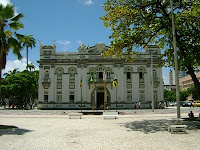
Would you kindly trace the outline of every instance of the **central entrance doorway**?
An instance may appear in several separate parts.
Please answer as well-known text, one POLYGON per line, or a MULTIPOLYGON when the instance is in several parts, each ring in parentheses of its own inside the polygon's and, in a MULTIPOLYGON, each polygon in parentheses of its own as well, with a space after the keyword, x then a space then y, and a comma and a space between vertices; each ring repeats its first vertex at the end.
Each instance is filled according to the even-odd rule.
POLYGON ((104 101, 104 92, 97 92, 97 101, 96 105, 97 103, 96 108, 99 109, 103 109, 104 101))
MULTIPOLYGON (((93 90, 91 93, 91 108, 95 107, 93 108, 96 109, 104 109, 104 88, 103 86, 99 86, 94 89, 93 90)), ((106 106, 110 106, 111 104, 111 100, 110 102, 111 98, 110 93, 108 89, 105 89, 105 100, 106 106)))

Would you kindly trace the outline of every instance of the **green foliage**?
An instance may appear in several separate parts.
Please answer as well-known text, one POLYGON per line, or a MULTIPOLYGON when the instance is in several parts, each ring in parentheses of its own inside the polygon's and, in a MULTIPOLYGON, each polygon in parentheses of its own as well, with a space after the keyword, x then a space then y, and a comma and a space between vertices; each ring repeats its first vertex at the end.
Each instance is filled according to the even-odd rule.
MULTIPOLYGON (((165 101, 171 102, 171 101, 175 102, 176 100, 176 92, 175 91, 171 91, 166 89, 164 91, 164 97, 165 101)), ((180 94, 180 101, 184 101, 188 99, 186 98, 190 95, 188 91, 181 91, 180 94)))
POLYGON ((22 48, 19 40, 17 36, 16 35, 17 30, 23 28, 23 24, 20 21, 20 20, 23 16, 23 14, 19 14, 16 16, 14 16, 14 6, 12 5, 7 5, 4 7, 1 3, 0 6, 0 53, 0 69, 5 68, 6 61, 6 57, 10 49, 12 49, 14 54, 15 54, 20 58, 22 57, 20 53, 20 51, 22 48))
POLYGON ((190 95, 189 92, 184 90, 185 91, 181 91, 180 94, 180 101, 186 101, 188 96, 190 95))
POLYGON ((33 37, 33 35, 26 35, 28 36, 24 36, 22 39, 22 43, 23 47, 26 47, 27 59, 27 70, 29 66, 28 65, 28 48, 31 48, 31 50, 33 46, 34 48, 36 43, 35 40, 33 37))
POLYGON ((10 75, 5 77, 6 78, 2 79, 2 88, 1 86, 2 92, 2 98, 6 98, 16 105, 21 106, 23 106, 24 103, 28 103, 32 100, 36 99, 37 98, 38 90, 38 85, 39 71, 31 71, 23 70, 25 71, 14 73, 10 73, 10 75))
MULTIPOLYGON (((131 55, 135 53, 137 47, 141 47, 145 48, 149 45, 154 44, 158 45, 160 48, 164 49, 163 58, 164 60, 162 65, 169 67, 174 67, 174 57, 172 29, 172 16, 171 11, 170 0, 107 0, 103 6, 105 10, 105 16, 101 17, 104 23, 104 26, 110 28, 113 33, 109 36, 112 40, 110 44, 110 49, 105 52, 105 56, 110 56, 121 57, 123 52, 126 52, 126 54, 131 55)), ((175 26, 176 42, 179 65, 180 69, 188 72, 191 76, 193 81, 196 88, 200 91, 200 85, 200 84, 196 77, 195 72, 200 65, 200 21, 200 0, 179 0, 177 1, 173 1, 173 9, 175 21, 175 26)), ((198 96, 200 99, 200 92, 198 96)))
MULTIPOLYGON (((169 46, 170 48, 165 50, 164 56, 165 54, 166 65, 174 66, 174 58, 172 46, 172 35, 171 8, 169 0, 164 1, 150 0, 108 0, 103 6, 105 10, 105 16, 101 17, 104 22, 105 27, 110 27, 112 34, 110 38, 114 40, 110 43, 111 49, 105 54, 112 55, 121 56, 122 51, 126 51, 128 54, 132 54, 133 46, 141 47, 139 46, 145 47, 149 44, 156 44, 163 49, 165 46, 169 46)), ((195 54, 199 53, 198 52, 199 42, 200 36, 199 32, 200 30, 199 26, 200 22, 200 4, 199 0, 186 0, 182 1, 178 1, 174 2, 175 22, 176 26, 177 46, 178 48, 179 60, 182 67, 188 60, 191 64, 191 58, 193 58, 192 66, 198 66, 200 56, 195 54), (183 56, 181 51, 185 51, 183 53, 190 56, 183 56)))
MULTIPOLYGON (((22 49, 21 42, 19 37, 23 37, 23 35, 17 34, 18 30, 22 29, 24 26, 20 21, 21 18, 23 18, 23 14, 21 14, 21 13, 15 16, 14 13, 15 9, 13 5, 7 5, 4 7, 1 3, 0 6, 0 88, 1 86, 1 79, 2 69, 5 69, 6 63, 6 58, 10 50, 12 50, 13 53, 17 55, 18 59, 21 59, 22 57, 20 53, 21 49, 22 49)), ((0 89, 0 98, 1 96, 1 87, 0 89)))
POLYGON ((175 102, 176 100, 176 95, 175 91, 166 90, 165 88, 164 93, 164 100, 170 102, 175 102))
POLYGON ((187 89, 187 90, 190 96, 191 95, 193 96, 191 97, 195 100, 199 100, 198 95, 198 90, 193 86, 192 86, 187 89))

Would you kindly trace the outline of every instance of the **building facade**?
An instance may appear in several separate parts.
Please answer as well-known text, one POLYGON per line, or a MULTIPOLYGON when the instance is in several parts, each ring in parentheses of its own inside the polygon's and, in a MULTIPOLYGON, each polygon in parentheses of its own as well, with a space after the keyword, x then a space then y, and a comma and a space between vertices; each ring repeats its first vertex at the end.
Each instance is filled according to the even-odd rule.
POLYGON ((56 45, 40 45, 40 60, 38 61, 39 65, 39 88, 38 109, 101 109, 102 104, 104 104, 104 98, 108 109, 135 108, 136 103, 140 101, 143 108, 148 108, 151 106, 152 98, 150 97, 154 97, 155 107, 157 106, 158 102, 163 101, 163 89, 162 68, 157 65, 161 62, 160 55, 160 49, 155 46, 151 46, 144 52, 139 52, 133 56, 134 60, 133 62, 127 61, 124 54, 122 59, 117 59, 110 57, 105 58, 101 55, 110 47, 98 42, 95 46, 87 47, 83 44, 79 47, 77 52, 56 52, 56 45), (117 77, 118 86, 113 86, 112 81, 117 77), (93 82, 91 85, 88 81, 91 75, 94 74, 93 82), (151 64, 153 61, 153 70, 151 64))
MULTIPOLYGON (((194 85, 194 83, 190 75, 188 75, 184 77, 179 79, 179 84, 181 92, 182 91, 186 90, 193 85, 194 85)), ((200 81, 200 72, 196 73, 196 76, 199 81, 200 81)))
MULTIPOLYGON (((175 85, 175 70, 170 70, 169 73, 168 78, 169 76, 169 85, 175 85)), ((187 76, 187 75, 186 71, 178 71, 179 78, 183 78, 183 77, 187 76)))
MULTIPOLYGON (((194 86, 194 83, 190 75, 188 75, 184 77, 179 79, 179 83, 180 91, 182 91, 186 90, 192 86, 193 84, 194 86)), ((200 81, 200 72, 196 73, 196 76, 199 81, 200 81)), ((188 98, 187 96, 187 100, 192 101, 193 100, 192 96, 189 96, 188 98)))
MULTIPOLYGON (((175 70, 170 70, 169 73, 169 85, 176 85, 175 80, 175 70)), ((183 78, 183 77, 187 76, 187 75, 186 71, 179 71, 178 74, 179 78, 183 78)))

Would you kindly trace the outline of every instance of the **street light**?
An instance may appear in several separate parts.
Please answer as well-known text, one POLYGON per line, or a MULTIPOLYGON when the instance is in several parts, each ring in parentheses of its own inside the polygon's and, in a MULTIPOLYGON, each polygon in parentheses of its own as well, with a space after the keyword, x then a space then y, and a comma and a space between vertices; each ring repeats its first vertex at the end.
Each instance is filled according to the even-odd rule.
POLYGON ((151 74, 152 88, 152 95, 151 93, 152 97, 152 112, 154 112, 154 88, 153 75, 153 50, 150 50, 151 56, 151 74))
POLYGON ((177 118, 181 118, 180 113, 180 98, 179 87, 179 83, 178 68, 178 63, 177 56, 176 45, 176 41, 175 28, 174 21, 173 8, 173 4, 172 0, 170 0, 171 8, 172 19, 172 23, 173 39, 174 52, 175 64, 175 76, 176 92, 177 108, 177 118))

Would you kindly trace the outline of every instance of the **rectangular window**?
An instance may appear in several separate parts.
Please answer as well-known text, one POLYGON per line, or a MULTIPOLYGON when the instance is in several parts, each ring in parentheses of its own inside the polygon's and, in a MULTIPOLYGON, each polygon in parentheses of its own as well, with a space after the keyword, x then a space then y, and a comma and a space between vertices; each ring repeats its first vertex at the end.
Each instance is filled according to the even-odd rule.
POLYGON ((126 87, 127 89, 131 89, 132 87, 132 85, 131 84, 127 84, 126 87))
POLYGON ((110 72, 107 72, 107 78, 110 78, 110 72))
POLYGON ((71 83, 75 83, 75 79, 69 79, 70 84, 71 83))
POLYGON ((62 102, 62 91, 57 91, 57 95, 56 102, 62 102))
POLYGON ((69 97, 70 103, 74 103, 75 96, 73 95, 69 95, 69 97))
POLYGON ((62 73, 58 73, 57 76, 58 78, 62 78, 62 73))
POLYGON ((49 78, 49 71, 45 71, 45 78, 49 78))
POLYGON ((158 96, 157 91, 154 91, 154 100, 157 101, 158 100, 158 96))
POLYGON ((157 78, 157 74, 155 70, 153 72, 153 78, 157 78))
POLYGON ((69 89, 75 89, 75 85, 69 85, 69 89))
POLYGON ((48 89, 49 87, 49 85, 45 84, 44 85, 44 89, 48 89))
POLYGON ((103 72, 99 72, 99 79, 103 79, 103 72))
POLYGON ((70 78, 75 78, 75 74, 70 74, 70 78))
POLYGON ((44 102, 48 102, 48 92, 46 90, 44 93, 44 102))
POLYGON ((127 92, 127 102, 132 102, 132 91, 130 90, 128 91, 127 92))
POLYGON ((139 84, 139 88, 145 88, 145 85, 143 84, 139 84))
POLYGON ((144 102, 145 100, 145 92, 144 91, 140 91, 139 97, 140 101, 140 102, 144 102))
POLYGON ((127 79, 131 79, 131 73, 129 72, 127 72, 127 79))
POLYGON ((57 79, 57 89, 62 89, 62 79, 57 79))
POLYGON ((139 72, 139 79, 143 79, 143 72, 139 72))

